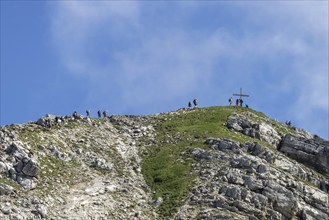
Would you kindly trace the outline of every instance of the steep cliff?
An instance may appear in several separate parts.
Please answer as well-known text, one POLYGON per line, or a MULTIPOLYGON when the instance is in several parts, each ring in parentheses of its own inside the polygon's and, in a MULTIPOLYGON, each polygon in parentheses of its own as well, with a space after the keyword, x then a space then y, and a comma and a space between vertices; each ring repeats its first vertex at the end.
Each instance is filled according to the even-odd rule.
POLYGON ((97 119, 80 116, 74 118, 48 115, 33 123, 0 127, 0 219, 36 219, 40 218, 53 219, 329 219, 329 146, 328 142, 301 129, 290 127, 267 117, 263 114, 250 109, 234 107, 210 107, 198 109, 184 109, 156 115, 140 116, 112 116, 105 119, 97 119))

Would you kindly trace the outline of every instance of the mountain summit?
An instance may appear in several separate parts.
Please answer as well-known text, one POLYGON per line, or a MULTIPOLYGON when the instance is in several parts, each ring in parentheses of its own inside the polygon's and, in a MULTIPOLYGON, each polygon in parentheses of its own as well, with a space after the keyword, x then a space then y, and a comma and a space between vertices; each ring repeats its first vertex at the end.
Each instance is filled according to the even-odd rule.
POLYGON ((100 119, 86 117, 78 115, 74 117, 46 115, 35 122, 0 127, 0 219, 186 219, 244 219, 248 220, 267 219, 279 220, 284 219, 329 219, 329 142, 308 132, 271 119, 262 113, 247 108, 235 107, 211 107, 207 108, 182 109, 171 112, 144 116, 116 115, 100 119))

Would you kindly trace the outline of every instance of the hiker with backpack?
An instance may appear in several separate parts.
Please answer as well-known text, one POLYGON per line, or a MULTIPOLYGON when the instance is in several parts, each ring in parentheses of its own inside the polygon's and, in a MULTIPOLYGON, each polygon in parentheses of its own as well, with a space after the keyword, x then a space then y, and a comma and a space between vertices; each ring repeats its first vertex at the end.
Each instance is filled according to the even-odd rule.
POLYGON ((233 100, 231 96, 228 101, 229 101, 230 105, 231 107, 232 105, 233 100))
POLYGON ((87 117, 90 117, 90 110, 86 110, 87 117))
POLYGON ((98 114, 98 118, 101 118, 101 111, 99 109, 97 113, 98 114))

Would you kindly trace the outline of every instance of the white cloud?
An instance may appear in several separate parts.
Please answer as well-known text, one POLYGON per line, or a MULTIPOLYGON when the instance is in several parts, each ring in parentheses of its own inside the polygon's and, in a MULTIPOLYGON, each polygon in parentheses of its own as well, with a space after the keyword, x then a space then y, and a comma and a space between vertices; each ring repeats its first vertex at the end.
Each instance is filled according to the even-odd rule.
POLYGON ((58 50, 61 59, 71 73, 84 76, 88 76, 90 74, 95 74, 94 65, 90 60, 90 56, 88 53, 88 47, 93 47, 93 45, 98 40, 92 39, 96 32, 109 32, 108 34, 116 33, 119 35, 123 31, 129 27, 136 25, 136 20, 138 20, 138 5, 134 2, 109 2, 103 1, 95 2, 61 1, 56 3, 55 10, 52 16, 52 31, 54 43, 58 50))
MULTIPOLYGON (((103 103, 111 102, 112 98, 111 94, 115 94, 115 98, 120 100, 121 110, 148 105, 160 105, 163 101, 167 102, 218 87, 223 91, 236 90, 237 82, 252 86, 260 93, 267 91, 278 96, 289 94, 298 95, 295 99, 291 97, 284 101, 284 105, 289 105, 291 112, 297 112, 296 119, 301 121, 305 118, 316 118, 312 113, 315 108, 328 112, 328 96, 328 50, 328 2, 296 2, 292 1, 266 2, 208 2, 148 3, 133 1, 108 1, 92 2, 59 1, 56 6, 52 19, 52 31, 55 45, 63 63, 72 74, 85 78, 90 80, 89 97, 103 103), (221 7, 228 6, 244 12, 242 16, 234 15, 238 22, 231 26, 223 25, 204 30, 192 22, 214 15, 199 13, 200 8, 218 7, 220 17, 221 7), (168 4, 176 10, 172 13, 168 5, 168 14, 163 8, 168 4), (220 78, 221 85, 217 85, 215 78, 220 78), (196 14, 203 15, 195 19, 196 14), (260 80, 260 76, 268 80, 260 80)), ((226 18, 210 17, 209 21, 226 18)), ((279 105, 275 102, 273 108, 279 105)))

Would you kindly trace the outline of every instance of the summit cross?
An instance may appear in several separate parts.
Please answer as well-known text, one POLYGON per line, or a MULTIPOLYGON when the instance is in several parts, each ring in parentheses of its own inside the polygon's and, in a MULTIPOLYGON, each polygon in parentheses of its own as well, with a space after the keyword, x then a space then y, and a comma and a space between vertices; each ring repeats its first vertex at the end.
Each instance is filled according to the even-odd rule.
POLYGON ((250 96, 242 93, 242 88, 240 88, 240 93, 238 94, 233 94, 233 96, 240 96, 240 99, 242 99, 242 97, 248 97, 250 96))

